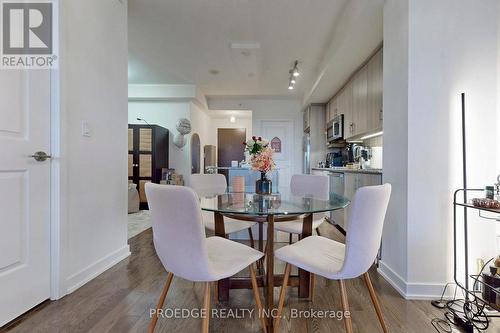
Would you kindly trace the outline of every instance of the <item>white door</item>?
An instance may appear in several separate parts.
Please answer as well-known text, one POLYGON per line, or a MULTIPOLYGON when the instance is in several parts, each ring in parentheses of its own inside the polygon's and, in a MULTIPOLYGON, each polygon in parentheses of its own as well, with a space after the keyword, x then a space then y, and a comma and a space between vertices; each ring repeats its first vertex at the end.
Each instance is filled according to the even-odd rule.
POLYGON ((50 153, 50 78, 48 70, 0 70, 0 327, 50 297, 50 160, 38 162, 30 156, 39 151, 50 153))
MULTIPOLYGON (((271 140, 276 137, 281 141, 281 152, 275 152, 274 157, 275 162, 279 170, 279 187, 289 187, 292 171, 292 164, 294 152, 292 148, 293 142, 293 122, 289 121, 278 121, 270 120, 268 121, 262 121, 262 137, 271 140)), ((300 149, 300 147, 296 147, 296 149, 300 149)))

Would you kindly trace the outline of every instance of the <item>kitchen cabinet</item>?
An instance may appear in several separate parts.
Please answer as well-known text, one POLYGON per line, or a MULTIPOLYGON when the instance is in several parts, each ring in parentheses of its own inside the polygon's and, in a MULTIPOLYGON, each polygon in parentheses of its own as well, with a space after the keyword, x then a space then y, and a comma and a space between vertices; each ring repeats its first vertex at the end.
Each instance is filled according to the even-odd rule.
POLYGON ((383 130, 383 50, 379 49, 368 61, 364 66, 360 68, 338 93, 329 101, 329 114, 328 119, 331 120, 336 114, 344 114, 344 135, 345 139, 358 139, 363 135, 383 130))
POLYGON ((349 125, 349 127, 352 127, 352 136, 356 136, 363 133, 367 132, 367 103, 368 83, 367 66, 364 66, 355 76, 352 83, 353 89, 353 98, 352 103, 353 121, 349 125))
POLYGON ((309 131, 310 123, 310 111, 311 107, 309 106, 304 110, 303 119, 303 128, 304 132, 308 132, 309 131))
POLYGON ((136 125, 128 124, 128 179, 129 183, 137 184, 139 192, 140 204, 140 209, 148 209, 145 191, 145 184, 149 182, 158 183, 162 180, 162 168, 168 168, 169 154, 169 131, 162 127, 155 125, 136 125))
MULTIPOLYGON (((344 173, 344 196, 352 201, 357 190, 361 187, 365 186, 382 185, 382 174, 352 173, 344 173)), ((346 229, 349 219, 351 212, 351 205, 350 205, 344 209, 344 223, 343 228, 346 229)))
POLYGON ((338 109, 338 114, 344 114, 344 137, 347 138, 354 136, 354 126, 350 125, 357 122, 357 118, 358 114, 353 109, 353 84, 351 80, 342 90, 338 95, 337 103, 338 109))
POLYGON ((383 89, 383 50, 381 49, 370 60, 367 65, 367 130, 370 131, 381 130, 383 127, 383 111, 382 107, 383 89))

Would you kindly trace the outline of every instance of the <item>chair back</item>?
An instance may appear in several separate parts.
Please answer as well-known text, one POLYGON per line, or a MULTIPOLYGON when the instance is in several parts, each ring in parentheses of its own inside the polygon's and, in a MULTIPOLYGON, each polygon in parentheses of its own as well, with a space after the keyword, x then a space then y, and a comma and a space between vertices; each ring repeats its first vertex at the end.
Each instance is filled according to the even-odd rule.
POLYGON ((385 217, 391 193, 391 184, 385 184, 378 186, 372 186, 362 187, 357 190, 352 201, 351 213, 347 229, 346 242, 346 252, 343 266, 340 274, 346 278, 354 278, 366 273, 374 262, 378 252, 380 245, 385 217))
POLYGON ((199 195, 207 194, 205 195, 214 194, 222 194, 226 192, 227 186, 226 177, 222 174, 191 174, 191 186, 195 192, 199 195))
POLYGON ((316 199, 323 200, 329 200, 329 177, 322 175, 296 174, 291 177, 290 189, 292 194, 298 196, 310 196, 316 199))
POLYGON ((199 200, 195 192, 190 188, 182 186, 162 185, 147 183, 145 189, 152 220, 153 238, 155 249, 165 269, 177 276, 193 281, 206 281, 210 276, 205 230, 202 221, 199 200))

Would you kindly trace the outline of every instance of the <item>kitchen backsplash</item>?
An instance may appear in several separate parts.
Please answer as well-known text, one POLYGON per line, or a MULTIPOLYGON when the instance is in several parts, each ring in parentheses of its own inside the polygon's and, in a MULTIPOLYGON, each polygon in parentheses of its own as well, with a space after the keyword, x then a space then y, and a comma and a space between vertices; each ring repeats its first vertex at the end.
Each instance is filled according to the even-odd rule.
POLYGON ((383 135, 381 135, 376 137, 368 139, 367 139, 363 141, 363 145, 369 147, 383 147, 383 135))

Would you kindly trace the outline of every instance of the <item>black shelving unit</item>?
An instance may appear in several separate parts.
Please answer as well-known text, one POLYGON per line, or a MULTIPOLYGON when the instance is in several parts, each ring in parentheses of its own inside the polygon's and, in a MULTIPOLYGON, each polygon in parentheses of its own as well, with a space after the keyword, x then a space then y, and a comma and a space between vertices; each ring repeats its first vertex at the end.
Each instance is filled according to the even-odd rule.
MULTIPOLYGON (((460 193, 463 193, 463 197, 467 199, 467 193, 472 192, 478 193, 485 191, 482 189, 459 189, 454 192, 453 211, 453 219, 454 253, 454 280, 457 286, 464 290, 467 301, 471 296, 476 300, 478 300, 496 310, 496 314, 489 315, 489 317, 500 317, 500 307, 495 304, 491 304, 478 295, 478 291, 470 290, 469 285, 469 279, 471 278, 485 288, 490 288, 495 294, 500 295, 500 291, 496 290, 495 287, 490 285, 483 281, 480 275, 469 274, 468 263, 468 232, 469 226, 468 224, 467 213, 469 209, 477 210, 479 215, 482 212, 497 213, 500 219, 500 209, 494 209, 478 207, 466 202, 458 202, 457 198, 460 193), (457 264, 458 260, 457 247, 457 211, 459 208, 463 208, 464 216, 464 223, 463 227, 464 237, 464 254, 463 256, 465 264, 464 282, 463 284, 458 280, 457 273, 457 264)), ((485 221, 493 221, 500 224, 500 220, 495 218, 485 218, 485 221)))

